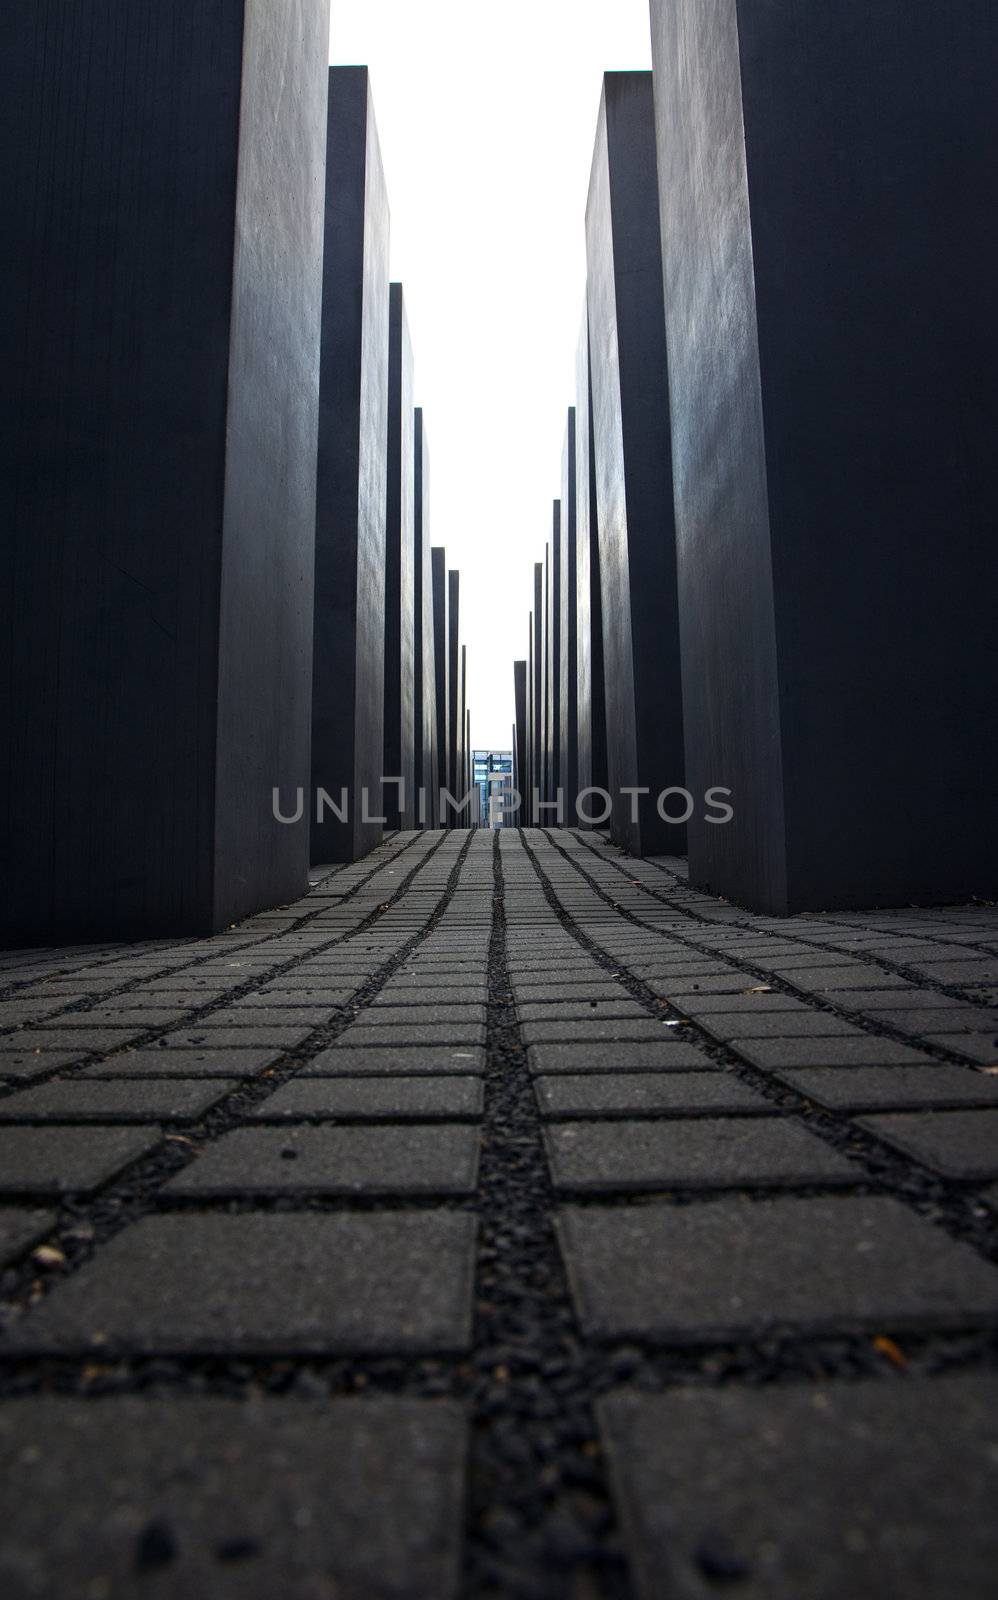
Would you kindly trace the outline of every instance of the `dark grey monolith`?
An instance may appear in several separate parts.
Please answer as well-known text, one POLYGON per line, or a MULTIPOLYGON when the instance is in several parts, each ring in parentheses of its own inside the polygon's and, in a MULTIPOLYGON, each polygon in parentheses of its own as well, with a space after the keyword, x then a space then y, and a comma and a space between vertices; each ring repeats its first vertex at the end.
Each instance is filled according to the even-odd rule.
POLYGON ((538 796, 543 799, 544 682, 544 563, 534 563, 534 602, 532 614, 532 726, 531 785, 528 812, 531 824, 539 821, 538 796))
POLYGON ((601 818, 606 801, 599 795, 584 795, 589 788, 607 791, 606 741, 601 590, 588 328, 588 315, 584 315, 577 357, 576 384, 576 504, 578 703, 578 773, 577 794, 583 797, 575 815, 582 826, 591 825, 587 819, 601 818))
MULTIPOLYGON (((549 549, 549 565, 546 620, 548 643, 546 673, 546 758, 545 781, 548 801, 557 804, 560 785, 561 689, 561 556, 562 545, 561 524, 562 511, 561 503, 553 501, 552 534, 549 549)), ((552 825, 560 819, 554 809, 545 814, 552 825)))
POLYGON ((385 580, 384 692, 384 738, 383 773, 385 780, 400 779, 401 783, 386 781, 382 808, 389 828, 410 828, 414 825, 417 805, 414 750, 415 706, 415 427, 413 399, 413 359, 402 284, 390 284, 387 497, 385 580))
MULTIPOLYGON (((457 754, 458 786, 455 790, 458 801, 462 801, 467 790, 467 763, 468 745, 467 732, 468 718, 467 695, 467 664, 466 645, 462 643, 460 647, 460 660, 458 694, 459 698, 459 722, 460 736, 457 754)), ((463 813, 460 820, 465 821, 468 814, 463 813)))
POLYGON ((732 0, 654 0, 652 11, 668 318, 689 788, 730 787, 734 819, 725 825, 691 822, 691 877, 698 885, 764 911, 859 907, 992 896, 998 888, 998 756, 995 527, 998 522, 998 331, 993 304, 998 271, 998 8, 986 1, 882 0, 875 6, 817 0, 803 8, 732 0))
POLYGON ((0 589, 0 791, 3 795, 0 936, 7 943, 206 934, 258 909, 297 897, 307 884, 310 681, 328 0, 277 9, 261 0, 146 0, 141 7, 15 0, 0 21, 0 117, 4 155, 4 236, 0 259, 0 514, 5 548, 0 589), (301 791, 303 820, 285 826, 275 818, 274 791, 289 816, 301 791))
POLYGON ((576 824, 576 801, 578 790, 578 672, 577 535, 577 480, 576 409, 571 407, 568 412, 563 450, 561 512, 558 524, 560 605, 559 670, 559 782, 564 792, 564 813, 566 823, 571 826, 576 824))
POLYGON ((521 796, 521 803, 506 819, 511 826, 518 825, 525 816, 523 801, 527 779, 527 681, 528 661, 517 659, 514 663, 514 787, 521 796))
POLYGON ((417 820, 424 826, 435 827, 438 823, 439 788, 437 776, 436 741, 435 640, 433 597, 433 582, 429 511, 429 454, 423 410, 417 407, 414 412, 414 586, 413 609, 414 624, 413 647, 414 671, 413 736, 417 820))
POLYGON ((541 637, 542 657, 541 700, 541 760, 539 776, 540 802, 546 809, 539 811, 539 822, 553 822, 552 814, 546 808, 550 795, 551 761, 551 665, 552 643, 551 620, 551 553, 550 542, 546 542, 544 551, 541 637))
MULTIPOLYGON (((598 123, 586 220, 593 419, 601 571, 609 792, 613 798, 611 837, 637 855, 685 850, 685 827, 664 821, 657 802, 666 789, 684 784, 683 733, 668 385, 651 73, 606 73, 598 123)), ((673 794, 663 805, 668 815, 682 815, 684 801, 673 794)))
POLYGON ((356 860, 378 844, 382 836, 381 814, 384 713, 385 578, 389 344, 388 209, 367 68, 335 67, 330 68, 315 566, 315 649, 313 673, 312 768, 316 807, 324 806, 324 818, 313 822, 312 861, 356 860), (342 821, 331 808, 344 806, 347 817, 342 821))
POLYGON ((447 766, 448 776, 447 786, 452 799, 446 806, 445 823, 450 826, 459 825, 456 803, 460 798, 460 754, 463 741, 463 720, 461 704, 460 596, 460 575, 457 569, 448 569, 448 712, 449 730, 447 766))
POLYGON ((531 611, 528 620, 528 639, 526 693, 526 738, 524 784, 521 799, 521 825, 528 825, 533 819, 532 802, 534 759, 534 728, 535 724, 534 703, 534 617, 531 611))
POLYGON ((441 796, 449 785, 449 757, 451 738, 450 699, 449 695, 450 673, 450 628, 448 610, 449 590, 445 547, 431 547, 434 636, 434 665, 437 769, 436 820, 438 826, 450 825, 441 796))

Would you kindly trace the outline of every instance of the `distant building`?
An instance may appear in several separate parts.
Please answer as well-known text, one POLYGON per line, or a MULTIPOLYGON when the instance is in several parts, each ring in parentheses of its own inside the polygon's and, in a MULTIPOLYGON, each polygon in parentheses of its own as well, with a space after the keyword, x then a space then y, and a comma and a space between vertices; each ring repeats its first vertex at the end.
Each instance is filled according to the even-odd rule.
POLYGON ((511 750, 502 751, 474 750, 473 755, 473 782, 478 790, 479 799, 477 825, 484 827, 501 827, 504 823, 504 814, 510 814, 513 783, 513 756, 511 750))

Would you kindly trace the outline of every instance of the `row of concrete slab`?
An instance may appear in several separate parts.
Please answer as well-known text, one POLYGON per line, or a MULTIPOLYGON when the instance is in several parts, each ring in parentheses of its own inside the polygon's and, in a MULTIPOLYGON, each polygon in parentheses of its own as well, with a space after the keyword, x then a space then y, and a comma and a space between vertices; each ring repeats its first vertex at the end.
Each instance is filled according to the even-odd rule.
POLYGON ((587 302, 552 536, 535 571, 527 657, 515 664, 517 777, 526 819, 567 821, 607 818, 613 838, 636 854, 688 853, 692 883, 771 913, 992 897, 998 889, 998 559, 998 327, 991 302, 998 275, 998 9, 982 2, 941 9, 929 0, 785 7, 749 0, 651 0, 653 71, 606 75, 586 214, 587 302))
POLYGON ((310 863, 356 859, 380 841, 384 828, 440 824, 440 791, 466 792, 470 750, 457 573, 428 541, 428 461, 401 286, 389 283, 389 214, 366 69, 328 67, 328 0, 223 0, 210 7, 155 0, 133 9, 40 2, 9 11, 0 63, 6 178, 0 293, 3 579, 0 595, 0 782, 4 811, 0 936, 8 943, 207 932, 305 891, 310 863))

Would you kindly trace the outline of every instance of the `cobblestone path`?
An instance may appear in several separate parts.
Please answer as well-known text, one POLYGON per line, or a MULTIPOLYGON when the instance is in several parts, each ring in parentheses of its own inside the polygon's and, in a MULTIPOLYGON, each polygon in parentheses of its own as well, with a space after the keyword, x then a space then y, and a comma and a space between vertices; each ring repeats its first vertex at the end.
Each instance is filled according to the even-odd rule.
POLYGON ((0 958, 0 1590, 8 1599, 473 1600, 665 1600, 726 1595, 741 1600, 982 1600, 993 1593, 998 1462, 998 911, 985 906, 768 919, 690 891, 679 860, 631 861, 591 832, 401 833, 357 866, 318 872, 307 898, 206 939, 9 953, 0 958))

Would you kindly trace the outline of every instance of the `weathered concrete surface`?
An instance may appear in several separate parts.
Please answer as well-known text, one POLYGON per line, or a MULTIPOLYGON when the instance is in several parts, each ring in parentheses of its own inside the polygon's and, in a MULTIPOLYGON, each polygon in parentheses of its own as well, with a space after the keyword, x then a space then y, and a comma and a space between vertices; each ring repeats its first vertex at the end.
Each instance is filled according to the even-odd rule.
POLYGON ((448 612, 449 591, 445 548, 433 546, 431 550, 435 660, 434 665, 438 789, 436 800, 438 825, 445 825, 440 793, 449 786, 450 772, 451 723, 449 686, 450 680, 450 630, 448 612))
POLYGON ((568 412, 563 450, 561 485, 561 512, 558 528, 560 583, 559 598, 559 674, 558 678, 559 728, 559 782, 565 793, 565 820, 568 825, 575 825, 578 787, 578 657, 577 544, 577 469, 576 410, 572 406, 568 412))
POLYGON ((338 807, 345 789, 349 816, 342 822, 329 809, 323 821, 313 821, 311 858, 316 862, 359 859, 381 840, 382 824, 369 818, 380 818, 384 723, 385 584, 389 334, 389 215, 367 68, 330 68, 315 569, 315 643, 313 673, 312 762, 313 792, 323 788, 338 807))
MULTIPOLYGON (((605 673, 608 785, 613 798, 611 835, 638 855, 684 851, 686 827, 663 820, 656 800, 663 791, 684 784, 683 726, 667 363, 651 73, 608 73, 604 79, 586 218, 589 327, 605 673), (647 791, 639 796, 624 793, 627 788, 647 791)), ((683 814, 674 797, 666 808, 668 815, 683 814)))
POLYGON ((0 599, 0 783, 3 796, 1 937, 8 942, 206 932, 302 892, 307 874, 307 823, 283 827, 272 814, 272 789, 280 785, 285 811, 308 782, 313 558, 328 4, 298 0, 278 11, 259 0, 222 0, 209 11, 152 0, 124 26, 113 6, 78 7, 42 0, 4 8, 0 76, 6 195, 0 283, 0 349, 5 377, 0 396, 0 512, 6 543, 0 599))
POLYGON ((384 680, 384 733, 383 776, 402 779, 401 793, 397 784, 386 784, 383 809, 389 828, 412 828, 416 819, 415 710, 415 471, 415 424, 413 400, 413 358, 402 284, 390 284, 385 589, 384 680))
MULTIPOLYGON (((578 695, 578 794, 591 787, 607 789, 605 694, 603 671, 603 644, 601 588, 591 389, 591 369, 587 310, 585 311, 577 354, 576 377, 576 506, 578 695)), ((582 808, 585 815, 577 819, 585 826, 585 816, 597 816, 601 811, 597 797, 586 797, 582 808)))
POLYGON ((429 498, 430 464, 423 408, 417 407, 414 414, 414 536, 413 657, 414 661, 413 760, 416 786, 424 790, 424 811, 421 819, 429 828, 439 825, 439 788, 437 766, 437 731, 435 677, 435 639, 429 498))
POLYGON ((514 702, 515 710, 514 733, 514 786, 521 797, 521 804, 515 816, 508 820, 519 822, 525 815, 523 799, 527 791, 528 777, 527 754, 529 733, 527 719, 527 680, 528 662, 523 660, 514 661, 514 702))
POLYGON ((770 911, 986 896, 998 888, 998 737, 993 710, 998 682, 994 637, 993 539, 998 499, 995 384, 998 334, 990 306, 998 265, 995 74, 998 63, 998 13, 985 3, 944 11, 927 0, 889 0, 875 8, 817 3, 803 12, 733 0, 653 0, 652 22, 673 430, 689 787, 730 786, 735 818, 725 827, 691 821, 691 864, 698 884, 770 911))

